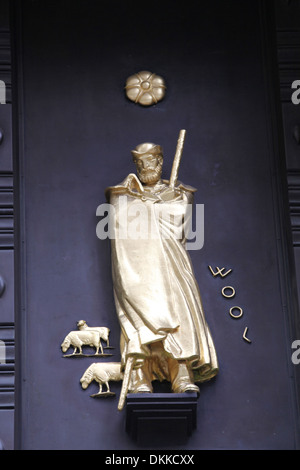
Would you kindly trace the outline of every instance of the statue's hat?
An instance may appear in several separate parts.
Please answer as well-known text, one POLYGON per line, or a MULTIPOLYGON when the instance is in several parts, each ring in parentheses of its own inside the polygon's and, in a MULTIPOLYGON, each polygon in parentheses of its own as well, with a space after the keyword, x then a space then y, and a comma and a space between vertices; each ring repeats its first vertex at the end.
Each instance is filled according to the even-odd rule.
POLYGON ((153 143, 144 143, 140 144, 133 150, 131 152, 134 159, 137 158, 141 157, 146 154, 150 153, 154 155, 162 155, 163 151, 161 146, 153 143))

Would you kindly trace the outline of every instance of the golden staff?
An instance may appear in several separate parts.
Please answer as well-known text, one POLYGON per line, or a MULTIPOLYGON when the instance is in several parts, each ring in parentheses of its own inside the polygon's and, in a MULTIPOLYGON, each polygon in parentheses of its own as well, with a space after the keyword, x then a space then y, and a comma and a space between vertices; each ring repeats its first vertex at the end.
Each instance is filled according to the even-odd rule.
POLYGON ((175 186, 177 181, 179 169, 180 162, 181 160, 184 142, 185 138, 186 130, 182 129, 179 134, 176 150, 175 156, 174 159, 170 178, 169 185, 173 190, 175 186))
POLYGON ((128 391, 130 377, 132 372, 135 361, 134 357, 130 355, 127 359, 124 374, 118 405, 118 409, 120 412, 123 408, 125 403, 126 396, 128 391))

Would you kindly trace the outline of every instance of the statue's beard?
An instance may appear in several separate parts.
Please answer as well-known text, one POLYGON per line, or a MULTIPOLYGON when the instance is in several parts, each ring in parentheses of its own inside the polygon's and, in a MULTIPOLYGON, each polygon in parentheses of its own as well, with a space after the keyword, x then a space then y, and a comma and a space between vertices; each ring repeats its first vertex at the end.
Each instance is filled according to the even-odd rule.
POLYGON ((141 170, 138 172, 138 176, 141 182, 145 184, 154 184, 160 180, 162 172, 162 164, 158 164, 155 169, 145 169, 141 170))

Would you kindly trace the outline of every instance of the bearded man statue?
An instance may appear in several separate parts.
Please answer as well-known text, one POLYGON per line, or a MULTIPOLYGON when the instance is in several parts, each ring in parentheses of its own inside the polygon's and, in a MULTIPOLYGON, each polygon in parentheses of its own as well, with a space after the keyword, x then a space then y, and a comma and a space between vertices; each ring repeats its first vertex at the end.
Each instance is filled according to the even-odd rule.
POLYGON ((209 328, 206 322, 199 290, 189 255, 185 247, 185 229, 186 215, 193 202, 195 189, 178 181, 174 187, 170 187, 169 181, 161 179, 163 162, 163 152, 161 146, 151 143, 144 143, 137 146, 132 152, 137 174, 130 173, 121 184, 107 188, 106 195, 112 209, 112 221, 114 228, 114 235, 111 240, 112 272, 115 303, 121 329, 121 360, 123 370, 130 357, 133 364, 128 389, 130 393, 153 393, 153 380, 169 380, 173 393, 194 392, 199 393, 199 387, 194 383, 208 381, 218 373, 218 364, 216 352, 209 328))

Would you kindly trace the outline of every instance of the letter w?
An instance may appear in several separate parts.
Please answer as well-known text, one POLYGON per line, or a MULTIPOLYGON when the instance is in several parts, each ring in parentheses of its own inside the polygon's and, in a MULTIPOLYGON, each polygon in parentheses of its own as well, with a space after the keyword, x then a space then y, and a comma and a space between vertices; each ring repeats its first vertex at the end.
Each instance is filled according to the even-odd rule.
POLYGON ((209 266, 209 268, 211 272, 214 277, 218 275, 220 275, 222 278, 229 274, 232 270, 233 269, 230 269, 225 273, 222 272, 225 270, 225 267, 221 268, 221 269, 218 267, 216 267, 217 271, 215 273, 213 270, 211 266, 209 266))

